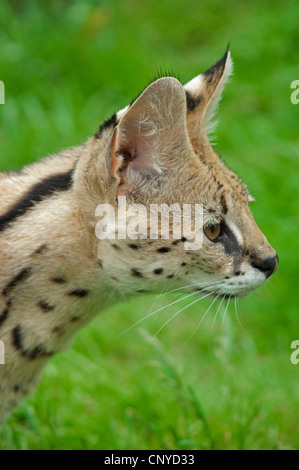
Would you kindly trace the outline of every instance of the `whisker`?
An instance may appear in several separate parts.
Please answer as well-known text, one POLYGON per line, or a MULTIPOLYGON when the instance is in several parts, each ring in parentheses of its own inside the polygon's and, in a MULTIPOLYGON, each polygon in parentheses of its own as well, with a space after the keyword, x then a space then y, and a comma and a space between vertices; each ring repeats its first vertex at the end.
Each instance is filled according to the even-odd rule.
MULTIPOLYGON (((198 287, 206 287, 210 286, 210 282, 211 281, 206 281, 208 282, 199 283, 195 283, 188 285, 177 288, 163 293, 159 294, 159 296, 165 295, 176 291, 179 290, 197 286, 198 287)), ((216 282, 222 283, 222 281, 220 277, 219 279, 215 279, 216 282)), ((211 284, 211 285, 215 285, 213 284, 211 284)))
POLYGON ((223 332, 225 319, 226 317, 226 312, 227 314, 229 304, 231 299, 231 294, 228 299, 227 303, 222 319, 221 331, 223 332))
POLYGON ((145 320, 155 314, 174 304, 190 297, 203 291, 208 288, 212 287, 212 286, 221 284, 223 282, 216 282, 218 283, 211 284, 195 292, 191 293, 164 306, 158 309, 153 312, 151 312, 136 322, 121 333, 119 334, 121 335, 125 333, 145 320))
POLYGON ((161 330, 174 318, 181 312, 195 303, 213 294, 213 292, 211 292, 199 298, 189 304, 178 311, 169 319, 161 326, 154 336, 154 338, 158 335, 161 330))
MULTIPOLYGON (((196 286, 199 287, 210 287, 210 281, 205 281, 207 282, 195 283, 194 283, 180 287, 164 292, 165 288, 165 286, 158 295, 155 295, 151 306, 150 308, 150 312, 151 312, 154 306, 158 301, 160 298, 168 294, 185 289, 196 286)), ((217 279, 214 280, 220 283, 219 284, 223 283, 222 282, 221 278, 217 279)), ((184 292, 180 293, 183 294, 184 294, 184 292)), ((211 285, 215 285, 217 284, 213 284, 211 285)))
MULTIPOLYGON (((225 298, 226 297, 223 297, 217 309, 212 326, 211 330, 210 345, 210 349, 211 349, 213 333, 214 328, 218 315, 219 312, 223 302, 225 298)), ((223 290, 222 292, 221 290, 219 294, 223 294, 223 290)))
MULTIPOLYGON (((223 302, 225 298, 226 297, 223 297, 220 303, 216 312, 212 326, 212 330, 211 334, 212 333, 217 319, 219 311, 223 302)), ((220 294, 222 293, 221 291, 220 294)))
POLYGON ((235 297, 235 311, 237 320, 239 324, 239 325, 244 332, 246 331, 242 325, 240 320, 239 317, 237 307, 237 297, 235 297))
MULTIPOLYGON (((153 314, 155 313, 157 314, 155 322, 154 321, 153 325, 157 325, 156 324, 159 320, 160 319, 164 309, 171 305, 168 303, 167 305, 155 312, 153 312, 153 314)), ((185 292, 180 292, 175 296, 174 303, 180 302, 180 301, 189 296, 181 297, 185 295, 185 292)), ((195 295, 195 292, 194 294, 190 294, 191 297, 191 295, 195 295)))
POLYGON ((150 314, 155 304, 158 302, 159 298, 163 296, 164 295, 166 294, 163 291, 165 290, 165 286, 160 293, 161 294, 159 294, 156 296, 155 297, 150 308, 150 314))
POLYGON ((168 294, 175 292, 179 290, 185 289, 191 287, 197 286, 200 287, 204 287, 204 286, 197 283, 193 283, 185 286, 173 289, 169 291, 163 292, 165 290, 165 286, 160 293, 156 296, 155 297, 150 309, 150 314, 151 312, 153 307, 157 302, 160 298, 168 294))
POLYGON ((218 298, 220 294, 220 292, 214 299, 210 305, 201 319, 198 325, 191 335, 188 338, 183 345, 184 348, 187 343, 188 343, 198 330, 203 322, 206 316, 213 305, 218 298))

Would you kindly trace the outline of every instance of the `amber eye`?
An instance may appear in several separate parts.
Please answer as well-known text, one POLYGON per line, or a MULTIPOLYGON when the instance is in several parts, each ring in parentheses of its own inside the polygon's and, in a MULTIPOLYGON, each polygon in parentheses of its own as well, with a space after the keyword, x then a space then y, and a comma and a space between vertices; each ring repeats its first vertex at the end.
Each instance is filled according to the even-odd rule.
POLYGON ((213 241, 213 240, 217 239, 221 232, 221 223, 216 223, 218 224, 206 225, 204 228, 204 232, 207 237, 211 240, 213 241))

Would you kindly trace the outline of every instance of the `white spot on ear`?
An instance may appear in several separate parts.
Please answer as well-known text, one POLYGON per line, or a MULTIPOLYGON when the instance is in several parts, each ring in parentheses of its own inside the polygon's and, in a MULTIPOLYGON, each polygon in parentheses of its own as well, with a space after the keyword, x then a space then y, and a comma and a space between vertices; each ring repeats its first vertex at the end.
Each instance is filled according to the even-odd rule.
POLYGON ((203 84, 203 79, 202 75, 199 75, 197 76, 185 84, 184 87, 186 90, 192 93, 196 93, 196 95, 201 91, 203 84))
POLYGON ((197 76, 184 85, 185 90, 195 99, 202 97, 204 98, 202 102, 199 101, 199 104, 194 113, 197 117, 197 124, 193 124, 194 128, 188 131, 193 134, 194 139, 199 139, 205 134, 211 139, 213 133, 217 125, 217 121, 214 121, 214 117, 216 113, 219 102, 220 101, 223 89, 233 71, 233 64, 229 50, 226 54, 222 59, 221 64, 215 69, 214 72, 218 80, 217 85, 215 79, 211 84, 209 80, 207 80, 204 73, 197 76), (218 79, 220 68, 225 58, 225 62, 221 77, 218 79))

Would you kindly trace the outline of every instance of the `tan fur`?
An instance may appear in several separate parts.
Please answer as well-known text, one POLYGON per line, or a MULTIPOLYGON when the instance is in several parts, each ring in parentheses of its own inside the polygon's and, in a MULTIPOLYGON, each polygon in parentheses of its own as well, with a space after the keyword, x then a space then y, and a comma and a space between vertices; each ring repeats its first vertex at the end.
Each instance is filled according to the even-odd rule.
POLYGON ((51 176, 74 169, 70 189, 55 191, 40 200, 5 227, 0 235, 1 264, 0 269, 0 338, 5 344, 5 365, 0 365, 0 422, 38 382, 43 368, 51 355, 68 347, 75 333, 94 317, 96 313, 122 298, 140 291, 159 291, 164 287, 176 288, 191 284, 207 291, 225 295, 245 295, 266 281, 265 275, 253 266, 251 262, 275 256, 275 252, 255 223, 248 206, 248 194, 240 179, 221 162, 209 143, 206 132, 207 118, 218 103, 220 95, 231 69, 231 61, 229 53, 209 71, 183 87, 176 79, 169 77, 158 80, 148 87, 132 105, 117 113, 114 123, 104 125, 101 131, 81 146, 44 159, 27 167, 18 174, 0 174, 1 215, 5 214, 13 208, 35 184, 51 176), (202 203, 204 208, 204 222, 208 223, 216 217, 222 217, 232 234, 232 251, 222 243, 214 243, 205 236, 202 250, 186 252, 182 242, 169 240, 98 240, 95 235, 96 218, 95 209, 101 203, 110 203, 117 209, 118 194, 126 195, 128 202, 141 203, 149 208, 149 204, 202 203), (189 110, 186 112, 186 89, 189 95, 189 110), (18 275, 22 278, 10 285, 18 275), (160 247, 170 250, 160 253, 160 247))

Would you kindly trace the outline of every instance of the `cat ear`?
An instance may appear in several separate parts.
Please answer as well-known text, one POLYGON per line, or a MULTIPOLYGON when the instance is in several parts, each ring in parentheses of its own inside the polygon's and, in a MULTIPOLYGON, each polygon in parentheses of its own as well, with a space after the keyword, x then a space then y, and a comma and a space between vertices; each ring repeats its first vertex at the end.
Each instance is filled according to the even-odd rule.
POLYGON ((186 103, 185 92, 180 82, 173 77, 166 77, 155 81, 134 101, 132 105, 119 112, 117 117, 120 121, 114 132, 111 147, 112 158, 110 167, 111 175, 119 181, 118 194, 129 192, 136 186, 141 177, 147 173, 162 173, 170 166, 175 164, 175 160, 181 156, 187 149, 191 147, 186 126, 186 103))
POLYGON ((187 109, 187 126, 190 139, 194 148, 201 150, 208 140, 207 136, 215 125, 211 121, 217 109, 223 89, 228 79, 232 72, 233 64, 228 48, 223 57, 214 65, 205 72, 188 82, 184 87, 186 93, 187 109))

